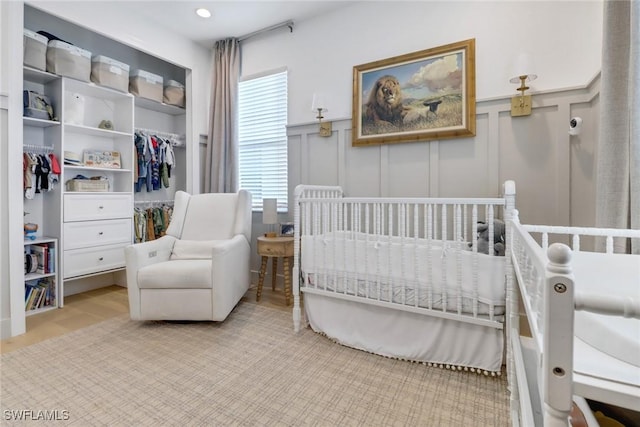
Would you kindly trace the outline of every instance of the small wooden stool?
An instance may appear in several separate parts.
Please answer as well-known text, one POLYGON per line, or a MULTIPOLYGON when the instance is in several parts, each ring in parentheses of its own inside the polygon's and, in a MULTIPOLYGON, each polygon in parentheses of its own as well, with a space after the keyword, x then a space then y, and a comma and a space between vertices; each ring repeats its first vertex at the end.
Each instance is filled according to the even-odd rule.
POLYGON ((294 238, 291 236, 269 237, 261 236, 257 238, 257 251, 258 255, 262 256, 256 300, 259 301, 261 296, 268 261, 268 257, 272 257, 272 291, 276 289, 276 275, 278 260, 279 257, 283 257, 284 290, 286 303, 287 307, 289 305, 291 296, 291 280, 290 261, 294 254, 294 238))

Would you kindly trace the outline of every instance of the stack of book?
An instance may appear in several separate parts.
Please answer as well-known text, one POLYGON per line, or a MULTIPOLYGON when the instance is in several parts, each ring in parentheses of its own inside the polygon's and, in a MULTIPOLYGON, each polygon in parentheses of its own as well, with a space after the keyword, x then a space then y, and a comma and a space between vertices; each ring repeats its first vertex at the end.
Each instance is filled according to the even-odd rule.
POLYGON ((27 281, 25 285, 25 310, 33 310, 49 306, 55 305, 56 299, 56 295, 55 280, 51 277, 35 280, 27 281))

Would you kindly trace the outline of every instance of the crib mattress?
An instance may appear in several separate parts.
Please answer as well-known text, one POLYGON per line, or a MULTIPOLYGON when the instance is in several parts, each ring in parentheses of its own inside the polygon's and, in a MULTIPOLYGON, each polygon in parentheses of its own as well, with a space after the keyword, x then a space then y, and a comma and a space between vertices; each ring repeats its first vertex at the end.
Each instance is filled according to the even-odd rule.
POLYGON ((308 285, 321 289, 409 305, 439 309, 445 304, 448 311, 457 311, 459 307, 465 313, 504 315, 505 287, 505 258, 470 252, 466 243, 420 239, 403 239, 396 237, 377 236, 360 233, 341 232, 301 237, 301 268, 308 285))
MULTIPOLYGON (((572 262, 577 292, 613 295, 628 297, 636 299, 640 299, 640 255, 616 254, 607 254, 587 252, 574 252, 572 262)), ((610 356, 623 362, 636 373, 635 382, 640 378, 640 320, 613 316, 602 315, 584 311, 575 311, 575 336, 588 345, 610 356)), ((633 377, 632 372, 628 372, 627 377, 633 377)))

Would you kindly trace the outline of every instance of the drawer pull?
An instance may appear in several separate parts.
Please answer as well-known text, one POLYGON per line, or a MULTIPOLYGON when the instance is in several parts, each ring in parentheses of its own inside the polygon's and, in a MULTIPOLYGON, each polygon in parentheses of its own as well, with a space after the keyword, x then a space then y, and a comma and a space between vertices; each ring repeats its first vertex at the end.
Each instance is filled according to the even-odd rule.
POLYGON ((101 236, 104 234, 101 230, 98 234, 101 236))
POLYGON ((102 257, 101 257, 97 260, 102 261, 105 259, 102 257))
POLYGON ((104 209, 104 206, 100 205, 99 208, 100 209, 104 209))

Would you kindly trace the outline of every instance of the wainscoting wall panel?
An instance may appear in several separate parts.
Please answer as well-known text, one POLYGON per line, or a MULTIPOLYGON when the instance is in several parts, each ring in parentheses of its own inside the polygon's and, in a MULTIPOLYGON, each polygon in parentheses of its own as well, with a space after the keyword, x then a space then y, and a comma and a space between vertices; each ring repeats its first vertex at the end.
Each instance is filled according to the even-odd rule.
POLYGON ((530 117, 510 117, 510 98, 479 101, 476 108, 476 133, 475 137, 362 147, 351 146, 351 118, 333 120, 333 134, 329 137, 319 137, 317 122, 288 126, 290 210, 289 217, 293 218, 293 190, 299 183, 341 185, 348 196, 414 197, 448 197, 497 196, 501 194, 503 182, 508 179, 516 181, 518 207, 522 222, 541 224, 568 225, 592 225, 595 214, 595 156, 598 133, 599 110, 598 106, 599 76, 596 76, 586 87, 533 94, 533 111, 530 117), (583 132, 578 136, 569 136, 569 121, 574 115, 583 118, 583 132))

